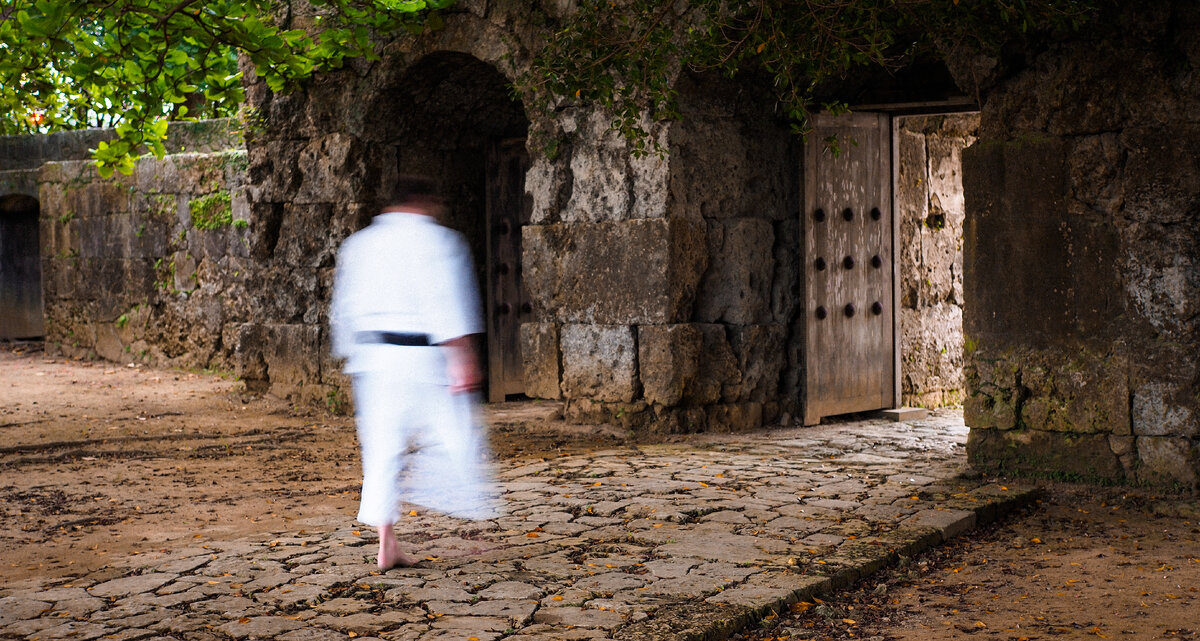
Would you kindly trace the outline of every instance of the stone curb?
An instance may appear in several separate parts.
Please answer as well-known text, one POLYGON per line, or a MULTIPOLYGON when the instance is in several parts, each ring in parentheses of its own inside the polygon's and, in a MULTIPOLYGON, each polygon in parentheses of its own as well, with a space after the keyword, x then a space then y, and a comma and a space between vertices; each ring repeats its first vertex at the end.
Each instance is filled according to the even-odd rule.
POLYGON ((619 629, 613 639, 628 641, 719 641, 748 628, 767 616, 784 611, 793 604, 841 589, 896 563, 902 558, 912 558, 929 549, 1001 518, 1037 500, 1041 494, 1041 488, 1014 489, 990 484, 980 486, 969 492, 952 495, 941 502, 942 507, 917 514, 906 522, 918 521, 896 531, 899 535, 886 549, 873 549, 867 544, 854 546, 867 553, 856 556, 846 553, 850 560, 825 576, 816 576, 783 571, 771 571, 753 576, 744 583, 699 602, 674 604, 658 611, 647 620, 619 629))

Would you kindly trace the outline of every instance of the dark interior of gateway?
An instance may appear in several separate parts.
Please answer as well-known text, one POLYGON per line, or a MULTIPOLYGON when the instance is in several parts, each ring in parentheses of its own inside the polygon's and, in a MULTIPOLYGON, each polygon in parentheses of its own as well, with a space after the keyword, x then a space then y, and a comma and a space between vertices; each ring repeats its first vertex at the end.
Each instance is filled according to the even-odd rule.
POLYGON ((36 199, 25 195, 0 196, 0 339, 23 339, 40 338, 44 333, 43 324, 39 231, 39 204, 36 199))

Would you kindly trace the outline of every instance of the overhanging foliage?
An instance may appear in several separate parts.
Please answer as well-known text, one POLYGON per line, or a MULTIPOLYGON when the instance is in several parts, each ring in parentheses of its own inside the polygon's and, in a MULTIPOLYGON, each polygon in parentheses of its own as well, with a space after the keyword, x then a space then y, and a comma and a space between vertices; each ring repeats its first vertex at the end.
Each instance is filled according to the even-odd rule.
POLYGON ((291 89, 317 71, 339 68, 347 57, 373 56, 373 34, 422 29, 437 16, 432 11, 449 5, 453 0, 311 0, 323 15, 303 25, 308 28, 285 28, 290 21, 285 4, 267 0, 9 0, 0 10, 0 134, 33 133, 92 126, 116 126, 117 140, 100 144, 94 155, 101 173, 133 171, 133 156, 145 148, 161 156, 168 120, 195 117, 217 117, 235 114, 244 96, 237 57, 240 52, 273 90, 291 89))

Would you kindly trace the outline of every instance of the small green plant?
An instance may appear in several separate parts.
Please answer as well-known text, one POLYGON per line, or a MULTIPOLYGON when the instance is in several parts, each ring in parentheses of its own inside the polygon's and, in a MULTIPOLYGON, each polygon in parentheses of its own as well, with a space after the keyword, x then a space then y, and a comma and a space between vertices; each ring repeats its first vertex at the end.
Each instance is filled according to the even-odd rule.
POLYGON ((339 389, 332 389, 327 392, 325 396, 325 402, 327 410, 332 413, 338 415, 342 415, 346 413, 347 409, 347 400, 344 393, 339 389))
POLYGON ((57 219, 62 224, 66 224, 73 220, 75 216, 75 211, 69 211, 64 214, 57 219))
POLYGON ((211 230, 233 224, 231 201, 230 193, 223 191, 219 191, 209 195, 189 201, 189 206, 193 227, 199 230, 211 230))
POLYGON ((126 326, 129 322, 129 318, 128 314, 123 314, 116 319, 115 324, 118 328, 122 328, 126 326))

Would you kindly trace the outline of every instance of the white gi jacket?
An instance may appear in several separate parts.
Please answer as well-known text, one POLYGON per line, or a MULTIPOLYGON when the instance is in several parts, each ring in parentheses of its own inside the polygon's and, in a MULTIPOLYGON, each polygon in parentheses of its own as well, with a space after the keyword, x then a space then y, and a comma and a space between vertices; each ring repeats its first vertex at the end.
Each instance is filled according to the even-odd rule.
POLYGON ((358 520, 377 527, 399 521, 401 501, 461 517, 477 519, 495 516, 497 505, 484 461, 485 447, 474 394, 450 392, 443 341, 483 331, 473 267, 467 246, 460 234, 438 224, 432 217, 413 213, 389 213, 378 215, 368 227, 347 238, 339 252, 330 314, 334 355, 346 358, 345 371, 353 376, 357 430, 362 453, 363 485, 358 520), (360 332, 383 332, 427 335, 429 347, 358 341, 360 332))
POLYGON ((375 217, 369 226, 347 238, 339 251, 330 315, 333 355, 347 359, 343 370, 350 374, 368 371, 404 369, 416 380, 445 383, 445 369, 429 359, 440 358, 440 350, 400 349, 389 345, 356 343, 355 336, 360 332, 378 331, 427 334, 433 344, 484 331, 473 268, 468 247, 460 234, 439 224, 432 217, 411 213, 386 213, 375 217))

